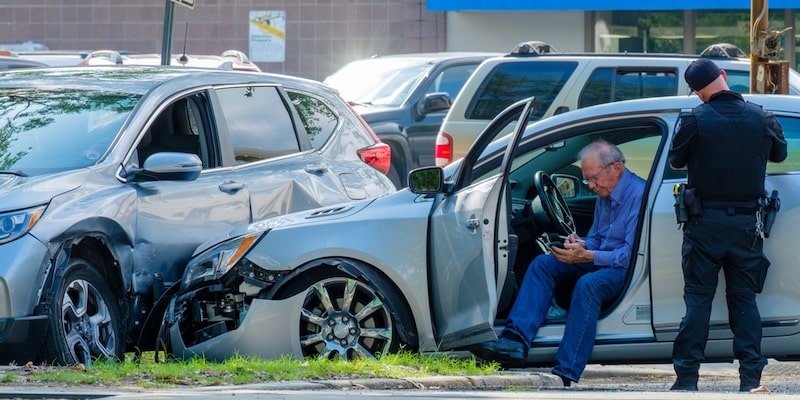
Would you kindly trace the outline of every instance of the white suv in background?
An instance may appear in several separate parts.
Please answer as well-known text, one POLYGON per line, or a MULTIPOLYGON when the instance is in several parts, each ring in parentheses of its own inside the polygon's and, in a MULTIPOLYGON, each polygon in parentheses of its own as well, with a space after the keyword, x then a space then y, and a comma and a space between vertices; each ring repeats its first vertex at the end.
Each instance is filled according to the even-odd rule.
MULTIPOLYGON (((648 97, 689 94, 690 90, 682 77, 686 68, 698 55, 641 53, 558 53, 537 41, 519 44, 509 55, 487 59, 481 64, 466 83, 452 105, 442 124, 436 140, 435 151, 436 165, 443 166, 463 156, 484 127, 501 111, 518 100, 534 96, 539 106, 530 119, 533 121, 575 109, 603 103, 648 97)), ((726 72, 731 90, 744 93, 749 92, 750 74, 750 59, 730 57, 722 53, 723 57, 711 57, 726 72)), ((800 74, 790 69, 789 94, 800 95, 800 74)))

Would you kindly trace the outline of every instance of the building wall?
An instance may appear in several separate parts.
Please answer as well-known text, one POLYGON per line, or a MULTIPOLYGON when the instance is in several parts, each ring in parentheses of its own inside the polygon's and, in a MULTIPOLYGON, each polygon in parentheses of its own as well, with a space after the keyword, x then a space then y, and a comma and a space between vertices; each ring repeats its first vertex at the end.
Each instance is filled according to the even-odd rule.
POLYGON ((507 52, 520 42, 536 40, 547 42, 560 52, 578 52, 592 49, 585 42, 585 20, 587 13, 580 11, 542 12, 447 12, 447 51, 492 51, 507 52))
MULTIPOLYGON (((279 63, 258 63, 263 70, 291 74, 314 79, 322 79, 348 61, 377 54, 440 51, 445 50, 445 12, 427 12, 425 0, 196 0, 194 9, 175 5, 172 44, 173 53, 182 53, 185 44, 187 54, 219 54, 225 50, 236 49, 249 53, 248 18, 250 11, 286 11, 286 61, 279 63)), ((119 1, 97 0, 1 0, 0 5, 0 43, 17 43, 29 41, 42 44, 53 50, 91 50, 106 49, 125 50, 142 53, 161 53, 166 0, 131 0, 119 1)))

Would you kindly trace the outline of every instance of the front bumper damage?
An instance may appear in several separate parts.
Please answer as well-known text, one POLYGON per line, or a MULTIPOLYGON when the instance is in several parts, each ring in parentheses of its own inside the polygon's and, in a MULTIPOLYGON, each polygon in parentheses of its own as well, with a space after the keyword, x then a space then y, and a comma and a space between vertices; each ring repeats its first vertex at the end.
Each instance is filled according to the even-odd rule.
POLYGON ((198 356, 214 361, 221 361, 238 354, 269 359, 274 359, 287 356, 301 359, 303 356, 299 341, 300 316, 298 311, 303 308, 305 293, 301 292, 291 297, 279 300, 247 299, 245 294, 226 289, 220 284, 202 287, 174 297, 166 310, 163 327, 169 350, 175 357, 186 359, 198 356))

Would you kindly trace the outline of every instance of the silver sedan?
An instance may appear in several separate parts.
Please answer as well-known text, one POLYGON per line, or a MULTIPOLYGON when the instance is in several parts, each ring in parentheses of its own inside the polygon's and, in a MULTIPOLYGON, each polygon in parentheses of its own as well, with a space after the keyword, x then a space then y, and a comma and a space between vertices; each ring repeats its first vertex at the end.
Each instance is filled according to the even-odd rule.
MULTIPOLYGON (((525 270, 533 257, 548 250, 547 241, 572 230, 584 236, 591 223, 596 196, 582 181, 577 154, 586 144, 600 137, 619 146, 627 158, 627 167, 648 180, 626 287, 614 301, 603 306, 591 363, 671 361, 672 344, 684 311, 681 266, 681 235, 674 212, 673 185, 686 181, 686 174, 667 167, 667 153, 679 112, 697 106, 699 99, 683 96, 619 102, 578 110, 528 124, 530 102, 513 105, 492 121, 461 162, 446 171, 433 167, 411 171, 409 188, 389 196, 266 219, 231 232, 197 249, 165 314, 162 338, 171 352, 184 358, 199 354, 218 360, 235 354, 268 357, 370 357, 402 349, 432 351, 453 349, 495 338, 503 325, 525 270)), ((757 299, 761 311, 764 355, 778 360, 800 357, 800 270, 792 231, 800 222, 800 164, 800 97, 771 95, 747 97, 778 115, 789 144, 788 162, 768 165, 767 191, 778 190, 783 205, 764 248, 772 264, 763 293, 757 299)), ((539 331, 528 358, 530 365, 550 363, 565 330, 564 298, 569 298, 570 288, 560 288, 545 324, 539 331)), ((729 360, 734 357, 722 284, 714 303, 706 355, 709 360, 729 360)))

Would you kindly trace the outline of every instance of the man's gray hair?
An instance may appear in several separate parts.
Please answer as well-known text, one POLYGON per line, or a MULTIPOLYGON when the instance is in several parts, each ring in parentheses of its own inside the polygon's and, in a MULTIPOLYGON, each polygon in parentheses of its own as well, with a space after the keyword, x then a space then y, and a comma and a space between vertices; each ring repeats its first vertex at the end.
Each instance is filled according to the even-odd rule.
POLYGON ((604 167, 618 161, 625 162, 625 158, 624 156, 617 146, 603 139, 598 139, 583 148, 578 155, 578 159, 582 161, 588 156, 596 157, 604 167))

